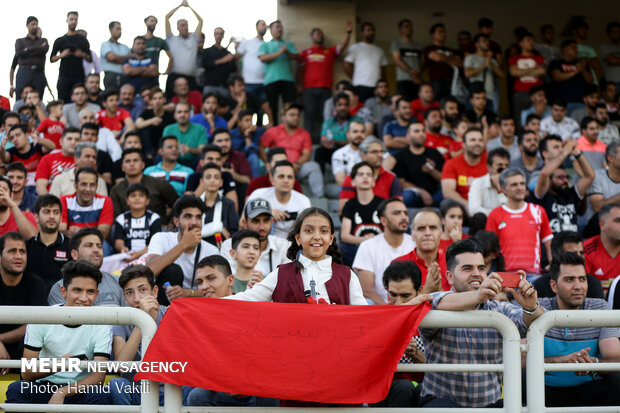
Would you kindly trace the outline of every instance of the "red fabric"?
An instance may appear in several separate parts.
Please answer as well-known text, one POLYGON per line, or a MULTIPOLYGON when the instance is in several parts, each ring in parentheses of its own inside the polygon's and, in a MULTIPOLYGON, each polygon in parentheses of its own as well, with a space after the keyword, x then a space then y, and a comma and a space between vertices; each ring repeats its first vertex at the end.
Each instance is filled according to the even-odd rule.
POLYGON ((184 373, 137 373, 134 380, 146 379, 219 391, 273 398, 326 403, 369 403, 378 402, 386 397, 397 365, 412 336, 416 333, 420 322, 431 307, 428 303, 416 306, 354 306, 251 302, 204 298, 181 298, 174 301, 167 311, 144 357, 144 362, 182 361, 187 363, 184 373))
MULTIPOLYGON (((425 283, 428 272, 428 268, 424 260, 419 257, 415 249, 408 253, 393 260, 396 261, 413 261, 417 265, 421 272, 422 278, 422 285, 426 284, 425 283)), ((448 291, 452 288, 446 277, 446 272, 447 268, 445 256, 444 254, 438 252, 437 262, 439 264, 443 291, 448 291)))
POLYGON ((472 180, 487 174, 488 172, 486 164, 487 160, 487 153, 484 151, 478 164, 472 166, 467 163, 465 159, 465 154, 462 154, 455 158, 448 160, 444 166, 441 179, 452 179, 456 181, 456 190, 463 198, 467 200, 470 185, 472 180))
POLYGON ((303 84, 303 88, 326 88, 331 89, 333 84, 333 72, 334 62, 339 55, 338 46, 333 46, 328 48, 316 45, 304 50, 300 53, 299 64, 305 66, 303 84))
POLYGON ((423 105, 421 99, 416 99, 411 102, 411 107, 412 115, 416 117, 420 122, 424 123, 424 115, 426 111, 431 108, 440 108, 439 102, 433 101, 428 105, 423 105))
POLYGON ((7 97, 3 96, 0 96, 0 108, 7 110, 5 111, 10 111, 10 101, 7 97))
MULTIPOLYGON (((262 175, 251 180, 251 181, 246 192, 246 198, 255 190, 261 188, 267 188, 273 186, 269 178, 269 173, 262 175)), ((299 181, 295 180, 293 189, 301 193, 303 193, 301 186, 299 181)))
POLYGON ((105 109, 100 110, 97 114, 97 121, 100 127, 104 127, 112 131, 121 131, 124 127, 124 121, 128 118, 130 118, 130 113, 126 110, 118 107, 117 112, 114 116, 109 116, 105 109))
POLYGON ((607 291, 611 283, 620 273, 620 253, 613 259, 604 247, 601 241, 600 235, 588 239, 584 243, 585 258, 586 268, 586 272, 593 275, 601 281, 605 291, 607 291))
MULTIPOLYGON (((300 271, 293 262, 279 265, 278 270, 278 282, 272 296, 272 301, 282 303, 303 303, 310 302, 307 298, 313 299, 310 297, 306 297, 300 271)), ((350 305, 349 286, 351 275, 350 267, 332 262, 332 278, 325 283, 326 290, 331 303, 346 305, 350 305)), ((325 301, 322 297, 320 300, 325 301)))
POLYGON ((292 135, 289 135, 283 124, 269 128, 262 136, 259 143, 266 148, 277 147, 281 147, 285 149, 289 161, 294 164, 302 155, 302 150, 308 150, 312 151, 313 147, 310 135, 306 130, 298 127, 292 135))
POLYGON ((63 132, 65 128, 65 124, 60 121, 51 120, 50 118, 46 118, 38 125, 37 131, 43 133, 45 138, 53 141, 57 149, 61 148, 60 140, 62 136, 63 132))
MULTIPOLYGON (((530 55, 532 56, 517 55, 509 58, 508 62, 510 66, 515 66, 519 69, 532 69, 545 64, 544 59, 541 55, 530 55)), ((515 92, 528 91, 534 86, 538 86, 542 84, 542 76, 537 77, 527 76, 514 78, 513 89, 515 92)))
POLYGON ((498 236, 505 262, 506 271, 524 270, 528 273, 540 274, 541 242, 549 241, 553 236, 545 209, 541 206, 526 202, 521 211, 510 210, 505 206, 497 207, 490 212, 486 223, 486 230, 495 232, 498 236))
MULTIPOLYGON (((451 239, 441 239, 440 242, 438 249, 439 253, 445 255, 446 252, 448 247, 455 242, 451 239)), ((470 237, 466 234, 462 234, 462 239, 465 239, 470 237)))
POLYGON ((453 141, 453 139, 449 136, 441 134, 433 134, 427 131, 425 132, 426 136, 425 147, 436 149, 441 148, 447 149, 444 155, 445 160, 450 158, 448 149, 453 141))
MULTIPOLYGON (((190 110, 194 115, 200 113, 202 108, 202 94, 198 91, 193 90, 189 92, 187 102, 190 106, 190 110)), ((179 103, 179 99, 176 95, 172 98, 172 102, 176 104, 179 103)))
MULTIPOLYGON (((402 193, 398 194, 392 192, 394 180, 397 180, 397 176, 390 171, 386 170, 381 166, 380 170, 373 189, 373 193, 377 196, 386 199, 394 197, 402 198, 402 193)), ((356 189, 352 184, 352 180, 350 175, 347 175, 343 182, 339 196, 340 199, 351 199, 355 197, 357 193, 356 189)))
POLYGON ((75 167, 74 158, 73 156, 69 157, 62 154, 61 150, 56 150, 42 157, 37 167, 35 178, 35 181, 39 179, 48 179, 48 191, 51 186, 53 179, 58 175, 75 167))
MULTIPOLYGON (((12 212, 4 224, 0 224, 0 236, 8 232, 12 231, 19 232, 19 230, 16 221, 12 212)), ((22 212, 35 229, 38 229, 38 227, 33 214, 30 212, 22 212)))

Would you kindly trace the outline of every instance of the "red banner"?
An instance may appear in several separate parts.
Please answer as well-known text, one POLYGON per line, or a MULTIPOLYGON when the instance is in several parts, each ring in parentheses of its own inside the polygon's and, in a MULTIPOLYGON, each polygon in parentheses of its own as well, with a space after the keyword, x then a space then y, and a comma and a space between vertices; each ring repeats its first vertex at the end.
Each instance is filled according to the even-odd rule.
POLYGON ((143 359, 147 362, 187 362, 184 373, 158 372, 138 373, 135 380, 146 379, 225 392, 283 399, 329 403, 371 403, 380 401, 386 397, 398 362, 423 317, 431 308, 429 304, 414 306, 349 306, 247 302, 231 300, 203 298, 185 298, 175 300, 164 317, 143 359))

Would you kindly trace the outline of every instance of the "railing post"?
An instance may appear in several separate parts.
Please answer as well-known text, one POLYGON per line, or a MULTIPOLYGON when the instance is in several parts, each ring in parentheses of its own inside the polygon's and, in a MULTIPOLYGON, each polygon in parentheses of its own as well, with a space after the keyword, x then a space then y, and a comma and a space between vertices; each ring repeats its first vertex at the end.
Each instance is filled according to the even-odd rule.
POLYGON ((164 413, 180 413, 182 405, 182 387, 180 386, 168 383, 164 383, 164 413))
POLYGON ((545 313, 539 317, 530 325, 527 337, 528 350, 526 354, 526 384, 528 413, 545 413, 545 381, 544 377, 545 373, 544 366, 544 336, 546 332, 540 328, 542 321, 545 317, 550 315, 550 313, 545 313))

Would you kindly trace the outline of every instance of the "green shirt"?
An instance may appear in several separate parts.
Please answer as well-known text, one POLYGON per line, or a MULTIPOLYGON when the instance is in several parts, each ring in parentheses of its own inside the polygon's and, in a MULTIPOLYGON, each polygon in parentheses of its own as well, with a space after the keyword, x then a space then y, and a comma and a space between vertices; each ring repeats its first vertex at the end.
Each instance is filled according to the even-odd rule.
POLYGON ((333 116, 325 120, 322 126, 321 132, 321 136, 325 136, 328 138, 326 139, 342 142, 347 140, 346 133, 351 122, 355 122, 364 123, 362 119, 356 115, 352 115, 348 120, 341 124, 337 121, 336 116, 333 116))
POLYGON ((242 280, 235 278, 234 277, 234 282, 232 288, 232 292, 236 294, 241 292, 246 291, 247 287, 248 281, 242 280))
MULTIPOLYGON (((286 54, 282 54, 272 61, 264 64, 265 77, 264 84, 267 85, 279 81, 287 81, 292 82, 294 81, 291 67, 291 59, 286 54)), ((282 45, 286 44, 289 52, 293 53, 297 53, 297 50, 293 44, 289 41, 280 41, 270 40, 272 41, 262 43, 258 49, 258 56, 274 53, 279 51, 282 45)))
POLYGON ((166 51, 170 49, 167 43, 164 39, 155 36, 146 40, 146 57, 159 61, 159 57, 161 49, 166 51))
MULTIPOLYGON (((186 145, 192 148, 196 149, 203 145, 207 145, 207 136, 205 128, 199 124, 190 123, 188 128, 184 133, 179 129, 178 122, 165 127, 161 136, 171 135, 176 136, 180 145, 186 145)), ((179 162, 183 163, 192 161, 197 156, 190 153, 179 156, 179 162)))

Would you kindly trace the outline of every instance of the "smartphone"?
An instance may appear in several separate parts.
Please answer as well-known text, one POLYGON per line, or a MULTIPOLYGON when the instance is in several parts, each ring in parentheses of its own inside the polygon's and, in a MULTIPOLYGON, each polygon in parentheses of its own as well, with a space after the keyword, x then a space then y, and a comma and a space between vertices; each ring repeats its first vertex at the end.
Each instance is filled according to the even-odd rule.
POLYGON ((501 282, 502 287, 517 288, 521 279, 521 274, 516 272, 498 272, 497 274, 501 276, 502 278, 502 284, 501 282))

